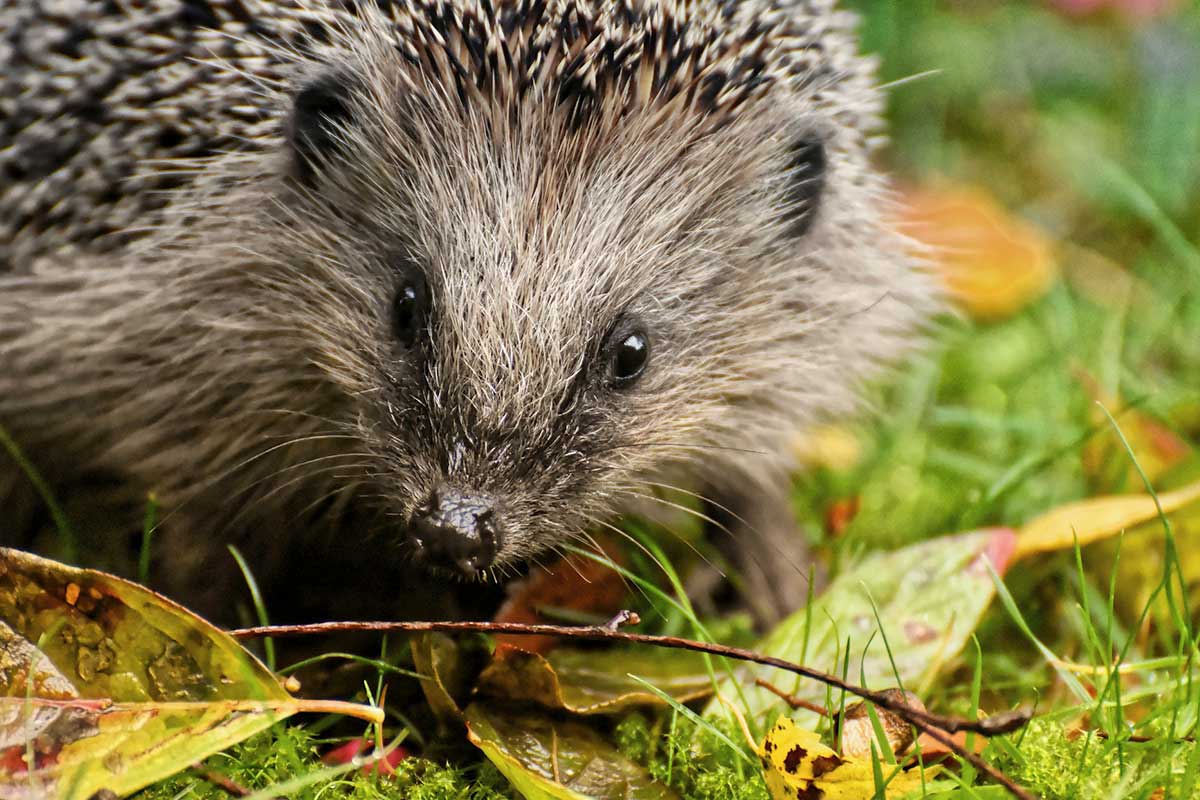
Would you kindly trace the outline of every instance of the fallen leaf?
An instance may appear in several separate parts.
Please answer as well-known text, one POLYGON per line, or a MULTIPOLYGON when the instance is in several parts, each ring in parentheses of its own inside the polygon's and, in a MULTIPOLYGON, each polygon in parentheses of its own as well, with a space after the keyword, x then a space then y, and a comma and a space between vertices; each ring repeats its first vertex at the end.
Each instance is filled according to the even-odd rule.
MULTIPOLYGON (((535 567, 527 579, 514 587, 513 593, 496 615, 495 622, 536 624, 558 622, 543 615, 542 609, 557 608, 597 615, 607 619, 624 607, 629 588, 619 573, 592 559, 571 553, 545 567, 535 567)), ((500 634, 495 637, 497 645, 513 645, 527 651, 548 652, 560 643, 559 638, 550 636, 516 636, 500 634)), ((622 564, 620 550, 605 541, 601 541, 604 555, 617 564, 622 564)))
POLYGON ((668 787, 655 781, 644 769, 625 758, 597 732, 581 722, 512 712, 497 713, 477 702, 466 709, 469 738, 505 776, 526 800, 673 800, 679 796, 668 787))
POLYGON ((840 537, 859 512, 861 504, 861 498, 856 495, 851 497, 835 500, 827 507, 825 517, 825 531, 832 538, 840 537))
POLYGON ((903 231, 924 245, 950 296, 975 319, 996 320, 1010 316, 1040 297, 1056 279, 1056 268, 1049 240, 1033 226, 1013 216, 988 194, 976 187, 940 186, 911 190, 905 197, 901 224, 903 231))
MULTIPOLYGON (((754 647, 756 651, 835 673, 841 669, 848 639, 852 664, 866 686, 901 684, 918 689, 934 677, 943 664, 960 652, 994 597, 995 589, 986 561, 1001 575, 1010 561, 1017 534, 1009 528, 995 528, 927 540, 896 551, 873 553, 842 572, 814 602, 811 612, 803 608, 783 621, 754 647), (881 620, 888 647, 878 627, 881 620)), ((754 685, 759 677, 786 692, 810 703, 824 704, 827 688, 820 683, 757 665, 737 669, 748 718, 761 722, 784 702, 772 690, 754 685)), ((805 711, 793 715, 802 727, 816 727, 817 714, 805 711)), ((715 700, 706 708, 706 716, 723 718, 727 711, 715 700)), ((722 693, 730 697, 734 693, 722 687, 722 693)))
MULTIPOLYGON (((899 755, 905 752, 914 740, 914 728, 910 723, 892 711, 869 705, 865 702, 858 702, 847 707, 841 716, 835 738, 839 741, 842 755, 848 758, 869 758, 873 747, 879 751, 880 745, 870 713, 870 708, 874 708, 875 713, 893 755, 899 755)), ((926 710, 923 703, 914 693, 896 689, 889 689, 884 692, 891 699, 905 704, 920 711, 926 710)))
POLYGON ((1107 409, 1120 409, 1121 399, 1103 390, 1093 376, 1081 370, 1076 373, 1079 380, 1096 404, 1091 413, 1092 422, 1107 428, 1085 442, 1081 455, 1084 469, 1095 485, 1109 491, 1141 486, 1143 472, 1149 481, 1155 481, 1188 458, 1193 451, 1191 446, 1162 423, 1139 408, 1129 408, 1112 412, 1125 442, 1108 425, 1107 409), (1125 446, 1126 441, 1138 462, 1131 459, 1125 446))
POLYGON ((471 689, 469 682, 470 676, 464 668, 457 642, 450 637, 439 633, 423 633, 413 636, 411 648, 415 670, 423 676, 419 686, 444 732, 456 724, 461 733, 462 713, 457 698, 465 697, 471 689))
POLYGON ((679 702, 686 702, 711 695, 713 687, 704 656, 693 652, 650 648, 589 651, 558 649, 546 656, 508 647, 505 653, 486 668, 479 678, 479 691, 496 697, 533 702, 550 709, 585 715, 617 712, 634 705, 665 705, 661 697, 647 690, 645 684, 630 676, 637 676, 679 702))
MULTIPOLYGON (((1019 560, 1037 553, 1072 548, 1077 540, 1080 546, 1116 535, 1124 530, 1157 519, 1159 511, 1154 498, 1147 494, 1132 494, 1101 497, 1070 503, 1048 512, 1030 521, 1020 529, 1014 559, 1019 560)), ((1200 481, 1173 491, 1159 494, 1158 501, 1165 513, 1169 514, 1179 510, 1200 499, 1200 481)))
POLYGON ((866 800, 879 797, 896 798, 921 790, 924 784, 933 778, 933 770, 919 768, 908 771, 897 765, 883 763, 879 765, 886 788, 879 792, 870 758, 843 757, 822 742, 819 735, 812 731, 798 727, 792 719, 781 717, 765 738, 758 751, 765 781, 772 800, 866 800))
POLYGON ((102 790, 123 796, 171 775, 301 710, 353 712, 370 719, 382 719, 378 709, 292 698, 269 670, 225 633, 155 593, 104 573, 73 568, 12 549, 0 549, 0 799, 17 800, 39 798, 88 798, 102 790))

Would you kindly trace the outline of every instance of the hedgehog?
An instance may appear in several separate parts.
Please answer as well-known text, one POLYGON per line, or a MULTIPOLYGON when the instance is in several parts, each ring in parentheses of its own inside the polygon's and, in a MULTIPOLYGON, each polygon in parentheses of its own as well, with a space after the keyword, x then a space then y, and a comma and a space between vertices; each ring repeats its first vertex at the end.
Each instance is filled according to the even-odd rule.
MULTIPOLYGON (((498 581, 568 545, 587 546, 621 514, 691 495, 754 589, 747 600, 764 619, 792 609, 804 598, 807 545, 788 507, 796 439, 816 424, 856 411, 864 384, 914 348, 939 304, 938 293, 912 249, 888 221, 894 200, 874 157, 883 139, 883 98, 874 60, 858 53, 854 16, 829 0, 113 0, 36 0, 0 10, 0 425, 59 496, 84 499, 86 527, 106 545, 137 534, 141 504, 152 491, 161 507, 154 572, 158 586, 209 615, 228 616, 236 576, 226 549, 235 544, 267 586, 331 580, 344 567, 341 592, 392 603, 398 593, 441 599, 452 576, 498 581)), ((46 550, 45 513, 18 459, 0 455, 0 504, 10 511, 6 542, 46 550)))

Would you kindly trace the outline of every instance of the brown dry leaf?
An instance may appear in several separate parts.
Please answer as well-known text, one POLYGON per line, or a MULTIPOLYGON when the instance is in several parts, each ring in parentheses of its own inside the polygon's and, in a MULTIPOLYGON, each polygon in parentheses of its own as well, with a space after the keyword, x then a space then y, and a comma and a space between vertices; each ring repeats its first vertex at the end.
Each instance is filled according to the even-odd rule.
MULTIPOLYGON (((841 751, 844 757, 864 759, 870 757, 873 747, 878 750, 879 744, 866 702, 858 702, 846 708, 841 717, 840 734, 841 751)), ((914 740, 914 727, 896 713, 875 706, 875 712, 894 756, 904 753, 914 740)), ((889 689, 884 692, 891 698, 921 711, 927 710, 922 701, 914 693, 896 689, 889 689)))
POLYGON ((901 221, 902 230, 928 248, 930 256, 950 296, 972 317, 982 320, 997 320, 1011 316, 1041 296, 1053 283, 1057 272, 1050 242, 1038 229, 1012 215, 993 198, 978 187, 944 185, 917 189, 907 193, 901 221))
MULTIPOLYGON (((589 558, 571 554, 545 566, 534 568, 527 579, 516 586, 513 593, 496 615, 495 622, 536 624, 560 622, 540 613, 545 608, 558 608, 610 618, 624 607, 629 588, 619 573, 589 558)), ((559 638, 550 636, 519 636, 500 634, 495 637, 498 651, 507 645, 524 651, 545 653, 560 643, 559 638)), ((618 565, 623 563, 619 549, 600 539, 604 555, 618 565)))

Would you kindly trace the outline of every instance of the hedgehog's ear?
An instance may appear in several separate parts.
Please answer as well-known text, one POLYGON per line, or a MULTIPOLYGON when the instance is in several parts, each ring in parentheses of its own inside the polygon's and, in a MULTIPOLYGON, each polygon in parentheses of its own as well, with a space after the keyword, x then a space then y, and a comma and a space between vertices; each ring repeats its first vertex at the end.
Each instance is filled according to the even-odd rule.
POLYGON ((288 139, 294 155, 296 176, 303 182, 310 182, 319 167, 342 150, 343 142, 341 132, 352 119, 350 97, 354 83, 346 75, 339 73, 328 73, 309 82, 295 95, 288 127, 288 139))
POLYGON ((788 149, 783 197, 784 207, 784 221, 791 235, 799 237, 807 233, 811 228, 819 209, 826 182, 827 164, 825 141, 815 135, 805 135, 794 140, 788 149))

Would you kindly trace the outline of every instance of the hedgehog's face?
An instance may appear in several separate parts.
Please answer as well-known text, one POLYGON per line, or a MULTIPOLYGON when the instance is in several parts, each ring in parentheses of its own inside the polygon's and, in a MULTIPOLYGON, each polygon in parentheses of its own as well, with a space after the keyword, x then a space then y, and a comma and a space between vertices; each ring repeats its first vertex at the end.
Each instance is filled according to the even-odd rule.
MULTIPOLYGON (((345 383, 359 437, 378 460, 374 470, 385 508, 420 559, 466 575, 505 567, 577 539, 681 463, 728 470, 731 455, 756 450, 746 410, 767 405, 782 371, 797 366, 803 354, 784 364, 776 351, 788 336, 783 319, 802 307, 794 289, 803 276, 778 262, 779 236, 803 238, 823 174, 823 147, 809 143, 798 166, 796 149, 772 144, 769 163, 744 150, 745 131, 730 129, 681 146, 677 127, 616 128, 562 147, 562 121, 531 117, 529 138, 481 147, 485 132, 444 130, 404 148, 404 165, 363 176, 351 158, 303 177, 330 206, 367 207, 323 260, 342 264, 366 290, 362 318, 339 311, 326 317, 356 319, 341 337, 363 341, 365 367, 345 383), (802 213, 779 215, 778 177, 802 172, 807 192, 802 213)), ((354 135, 337 146, 366 148, 377 135, 354 135)), ((337 110, 338 105, 323 99, 312 107, 337 110)), ((306 136, 300 146, 320 144, 318 136, 306 136)))
POLYGON ((290 140, 307 207, 339 220, 304 260, 353 272, 351 298, 329 318, 345 329, 321 332, 325 341, 361 343, 353 358, 337 351, 329 370, 343 385, 363 447, 378 458, 370 472, 389 513, 423 559, 469 574, 506 566, 572 540, 681 465, 710 484, 732 480, 730 473, 787 452, 787 440, 815 415, 847 401, 850 386, 869 365, 868 353, 893 351, 905 326, 896 314, 871 314, 872 306, 900 284, 909 267, 886 247, 871 213, 877 197, 860 133, 780 90, 714 122, 702 108, 624 110, 595 105, 590 118, 538 98, 510 97, 501 108, 465 106, 462 92, 424 94, 397 66, 367 79, 327 74, 296 97, 290 140))

